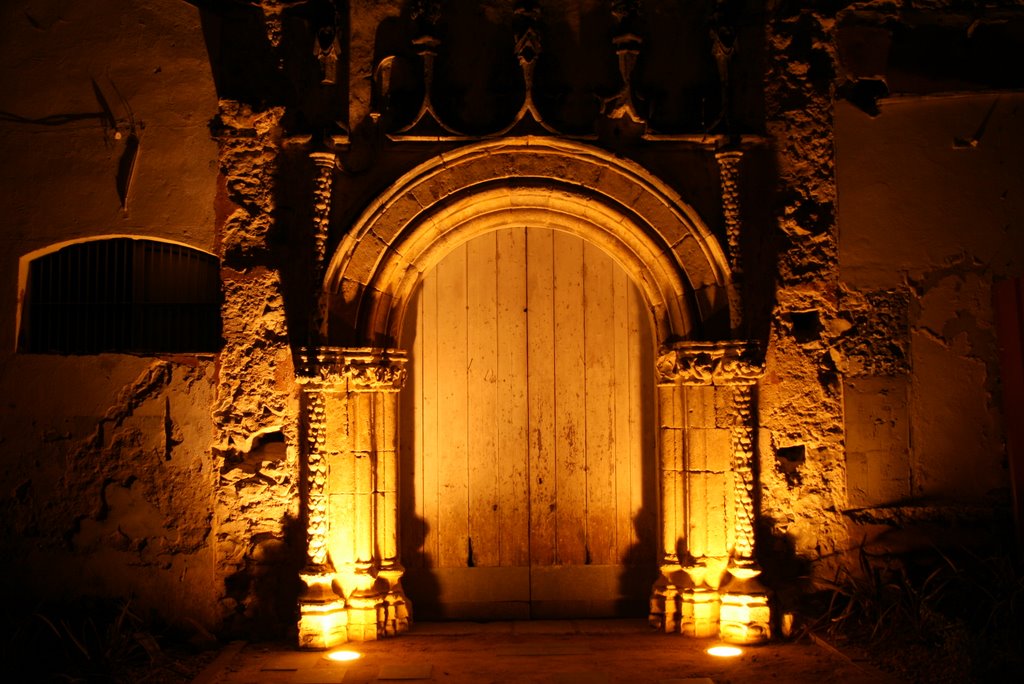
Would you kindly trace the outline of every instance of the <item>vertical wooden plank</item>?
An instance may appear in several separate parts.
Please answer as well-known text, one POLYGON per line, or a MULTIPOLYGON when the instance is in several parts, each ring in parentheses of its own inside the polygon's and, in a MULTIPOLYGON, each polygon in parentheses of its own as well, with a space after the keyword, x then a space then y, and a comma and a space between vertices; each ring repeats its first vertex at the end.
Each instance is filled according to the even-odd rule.
MULTIPOLYGON (((607 565, 617 562, 616 545, 617 524, 615 486, 615 406, 627 406, 628 396, 620 398, 615 390, 614 375, 615 366, 614 329, 615 317, 613 293, 615 264, 602 250, 584 242, 583 257, 583 280, 584 352, 585 373, 586 497, 588 563, 607 565)), ((624 510, 622 514, 628 521, 629 513, 624 510)))
POLYGON ((466 249, 464 245, 457 248, 437 265, 437 318, 438 362, 437 366, 438 402, 438 455, 439 499, 438 532, 439 536, 439 567, 466 567, 468 558, 468 420, 466 407, 467 395, 467 312, 466 249))
POLYGON ((527 285, 526 240, 525 228, 513 228, 498 232, 496 238, 496 279, 497 313, 499 333, 497 341, 498 391, 497 453, 499 485, 499 534, 500 566, 529 566, 529 446, 528 431, 529 409, 527 395, 527 285))
POLYGON ((556 509, 557 503, 555 463, 555 367, 554 350, 553 243, 553 232, 529 228, 526 232, 527 270, 528 401, 529 431, 529 485, 530 565, 552 565, 555 561, 556 509))
POLYGON ((422 512, 423 559, 425 567, 437 567, 439 560, 439 474, 438 470, 439 454, 438 434, 439 420, 438 394, 437 301, 437 271, 432 271, 424 277, 421 296, 422 304, 421 320, 422 350, 422 388, 420 395, 422 418, 422 435, 419 441, 421 448, 418 462, 422 470, 423 507, 422 512))
POLYGON ((634 519, 638 512, 633 505, 631 490, 631 470, 632 436, 630 430, 630 416, 634 410, 634 402, 639 396, 639 392, 633 388, 630 374, 631 362, 635 365, 636 359, 631 359, 629 308, 629 283, 627 274, 620 268, 614 272, 612 290, 612 308, 614 312, 612 327, 609 333, 612 339, 614 360, 613 378, 615 403, 614 426, 614 436, 615 498, 617 514, 616 525, 616 546, 617 562, 626 562, 636 542, 636 535, 634 519))
POLYGON ((640 394, 639 401, 632 402, 638 406, 639 454, 636 460, 639 479, 637 501, 643 511, 642 522, 638 524, 638 530, 646 530, 646 534, 640 531, 641 557, 655 559, 657 546, 657 450, 655 369, 654 360, 656 346, 660 341, 654 339, 654 329, 646 300, 637 287, 632 285, 633 298, 637 333, 635 337, 638 361, 633 372, 636 377, 632 385, 640 394))
POLYGON ((554 284, 555 434, 557 502, 556 515, 556 559, 558 564, 583 564, 587 562, 586 539, 586 464, 584 336, 583 313, 583 244, 580 238, 556 231, 554 235, 554 284))
POLYGON ((424 567, 422 550, 425 518, 423 462, 423 408, 422 404, 423 390, 423 288, 419 286, 411 299, 400 345, 409 353, 408 377, 400 395, 399 411, 400 487, 400 527, 399 531, 403 566, 409 568, 420 568, 424 567))
POLYGON ((655 489, 658 478, 658 467, 656 449, 653 439, 646 434, 655 432, 652 419, 654 411, 653 376, 653 366, 648 364, 649 354, 645 355, 644 344, 650 344, 650 334, 644 334, 649 328, 644 300, 635 284, 630 282, 627 297, 628 353, 629 363, 628 382, 630 394, 629 415, 630 508, 634 511, 637 549, 637 557, 655 556, 658 544, 657 525, 657 494, 655 489))
POLYGON ((498 398, 497 393, 497 347, 496 238, 493 232, 472 240, 466 245, 467 259, 467 396, 469 517, 468 533, 472 543, 472 562, 474 566, 497 566, 499 560, 498 537, 498 496, 496 439, 498 398))

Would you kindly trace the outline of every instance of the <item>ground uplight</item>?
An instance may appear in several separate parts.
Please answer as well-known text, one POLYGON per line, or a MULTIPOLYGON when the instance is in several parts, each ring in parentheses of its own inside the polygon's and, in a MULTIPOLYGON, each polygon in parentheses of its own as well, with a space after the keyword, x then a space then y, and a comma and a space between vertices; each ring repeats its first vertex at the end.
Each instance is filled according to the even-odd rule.
POLYGON ((735 657, 742 654, 742 649, 734 646, 720 645, 708 648, 705 652, 710 655, 718 657, 735 657))
POLYGON ((361 654, 355 651, 349 650, 337 650, 329 653, 325 656, 329 660, 341 662, 355 660, 361 657, 361 654))

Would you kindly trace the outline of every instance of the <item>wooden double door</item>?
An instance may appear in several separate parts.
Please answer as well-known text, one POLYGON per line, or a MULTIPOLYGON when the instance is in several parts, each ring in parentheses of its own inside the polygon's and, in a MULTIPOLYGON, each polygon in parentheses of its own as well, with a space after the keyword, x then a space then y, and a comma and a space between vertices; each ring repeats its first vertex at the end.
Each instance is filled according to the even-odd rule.
POLYGON ((647 614, 647 597, 656 572, 655 424, 651 325, 642 296, 622 268, 598 248, 573 235, 549 229, 510 228, 480 236, 453 250, 424 278, 406 316, 402 346, 410 352, 410 373, 401 399, 401 538, 405 588, 419 619, 520 619, 534 617, 591 617, 647 614))

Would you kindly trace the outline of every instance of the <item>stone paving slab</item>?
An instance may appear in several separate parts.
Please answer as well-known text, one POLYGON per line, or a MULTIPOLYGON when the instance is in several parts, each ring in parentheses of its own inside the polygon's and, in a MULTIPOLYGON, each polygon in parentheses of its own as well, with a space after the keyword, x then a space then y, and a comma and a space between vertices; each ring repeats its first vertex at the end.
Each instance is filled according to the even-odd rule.
POLYGON ((591 649, 588 645, 580 643, 548 642, 520 644, 498 649, 494 654, 500 656, 547 656, 570 655, 580 655, 590 653, 591 649))
POLYGON ((611 681, 606 673, 593 671, 574 672, 562 673, 552 676, 550 680, 551 684, 610 684, 611 681))
POLYGON ((585 621, 561 621, 556 625, 520 627, 520 623, 495 625, 415 625, 408 635, 365 643, 350 643, 341 648, 361 654, 359 661, 337 662, 326 659, 321 652, 297 652, 286 645, 231 646, 195 681, 208 684, 373 684, 377 682, 467 684, 759 684, 770 682, 825 684, 879 684, 898 682, 885 674, 837 655, 810 642, 780 643, 744 648, 741 656, 731 659, 713 658, 704 649, 717 643, 714 639, 695 639, 661 633, 647 628, 642 620, 601 626, 585 621))
POLYGON ((385 665, 381 667, 378 677, 379 680, 432 680, 432 674, 433 666, 429 664, 398 664, 396 665, 385 665))

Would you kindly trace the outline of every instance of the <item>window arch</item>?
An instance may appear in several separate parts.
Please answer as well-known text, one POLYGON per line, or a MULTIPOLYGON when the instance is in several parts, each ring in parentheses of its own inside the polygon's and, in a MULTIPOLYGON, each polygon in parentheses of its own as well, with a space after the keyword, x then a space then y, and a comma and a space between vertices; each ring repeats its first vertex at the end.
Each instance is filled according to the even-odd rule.
POLYGON ((28 353, 91 354, 110 352, 141 353, 193 353, 218 351, 221 338, 219 260, 213 255, 172 242, 125 237, 113 237, 73 243, 22 258, 22 298, 17 351, 28 353))

